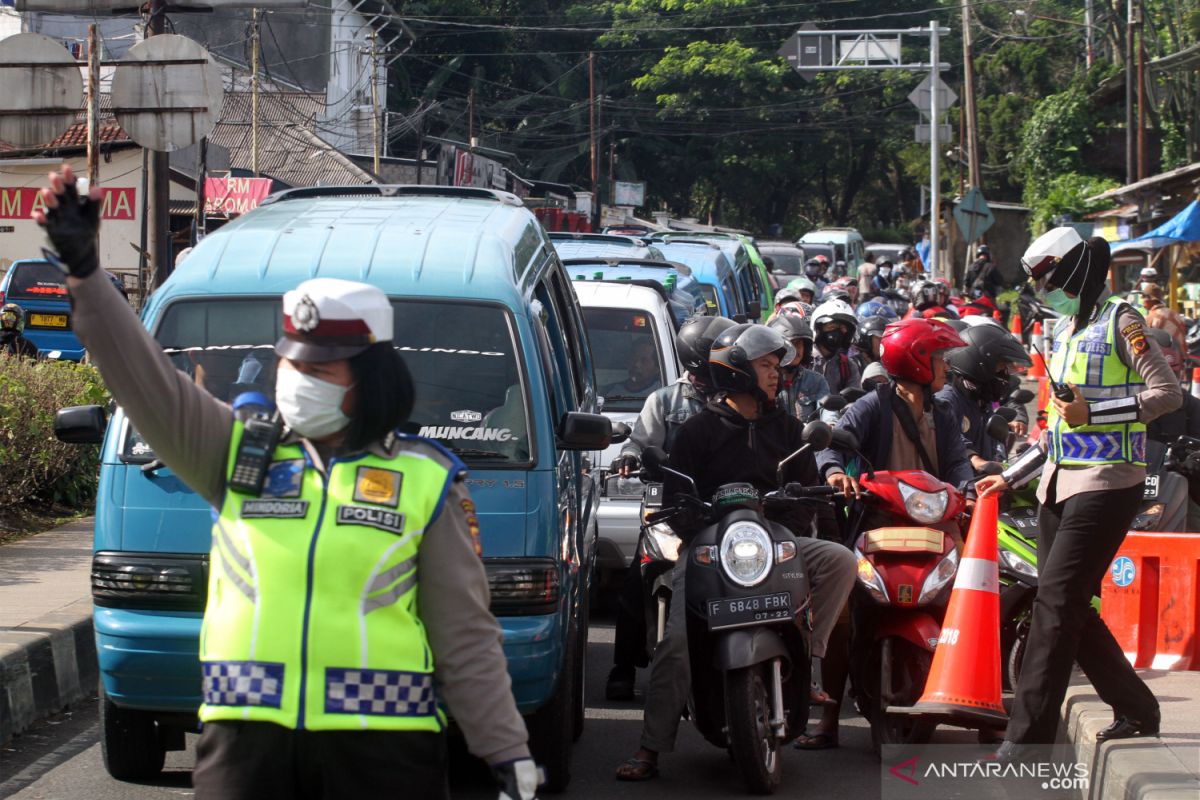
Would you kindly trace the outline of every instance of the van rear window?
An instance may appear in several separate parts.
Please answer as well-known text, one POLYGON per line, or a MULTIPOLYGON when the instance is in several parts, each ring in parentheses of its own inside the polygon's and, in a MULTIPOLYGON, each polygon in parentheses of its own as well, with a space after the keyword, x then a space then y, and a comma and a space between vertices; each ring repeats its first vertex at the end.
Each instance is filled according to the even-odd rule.
POLYGON ((13 266, 7 294, 9 300, 66 300, 68 292, 65 277, 58 268, 47 262, 27 262, 13 266))
MULTIPOLYGON (((524 463, 530 461, 526 395, 509 313, 498 305, 415 300, 394 300, 394 345, 403 357, 415 383, 415 404, 406 431, 438 440, 470 464, 493 465, 524 463)), ((215 298, 175 303, 167 308, 155 336, 177 368, 218 398, 229 402, 248 390, 273 396, 276 364, 274 346, 282 330, 281 304, 278 298, 248 299, 215 298)), ((148 448, 133 431, 125 443, 125 457, 141 460, 153 457, 148 448)))

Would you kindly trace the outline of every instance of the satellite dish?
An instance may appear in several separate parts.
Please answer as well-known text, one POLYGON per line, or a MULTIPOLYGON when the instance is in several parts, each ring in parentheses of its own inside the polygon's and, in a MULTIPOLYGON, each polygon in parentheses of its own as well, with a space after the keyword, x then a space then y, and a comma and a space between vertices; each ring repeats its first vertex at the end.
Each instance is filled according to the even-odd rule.
POLYGON ((147 149, 170 152, 190 146, 209 134, 219 119, 224 92, 220 70, 205 48, 187 37, 171 34, 160 34, 144 40, 131 48, 114 71, 111 93, 114 113, 118 122, 131 139, 147 149))
POLYGON ((0 139, 17 147, 31 147, 51 142, 63 133, 74 123, 83 101, 83 82, 78 63, 72 55, 57 41, 39 33, 21 33, 0 40, 0 104, 0 139))

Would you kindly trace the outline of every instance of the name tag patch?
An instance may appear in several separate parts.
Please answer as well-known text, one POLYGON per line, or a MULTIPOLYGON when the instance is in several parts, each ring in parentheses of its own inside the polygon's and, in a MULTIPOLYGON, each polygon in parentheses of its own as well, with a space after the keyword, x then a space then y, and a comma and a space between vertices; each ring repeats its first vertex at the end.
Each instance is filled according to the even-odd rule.
POLYGON ((1110 355, 1112 346, 1105 341, 1083 340, 1077 344, 1077 350, 1083 353, 1103 355, 1110 355))
POLYGON ((354 501, 390 506, 394 508, 398 506, 402 481, 402 474, 398 472, 379 468, 365 467, 359 467, 356 474, 355 489, 353 497, 354 501))
POLYGON ((242 518, 302 518, 306 516, 309 505, 309 501, 299 500, 252 499, 243 501, 241 512, 242 518))
POLYGON ((337 525, 360 525, 374 528, 391 533, 399 534, 403 532, 405 521, 405 514, 376 508, 371 508, 359 506, 340 506, 337 512, 337 525))
POLYGON ((263 491, 263 496, 270 497, 300 497, 304 464, 303 458, 273 462, 269 467, 263 491))

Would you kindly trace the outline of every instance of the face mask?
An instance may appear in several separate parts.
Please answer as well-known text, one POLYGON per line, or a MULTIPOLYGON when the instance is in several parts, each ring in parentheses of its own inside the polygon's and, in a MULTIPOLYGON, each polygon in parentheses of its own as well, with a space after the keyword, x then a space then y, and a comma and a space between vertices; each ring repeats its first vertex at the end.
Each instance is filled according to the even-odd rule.
POLYGON ((828 331, 817 334, 816 339, 817 345, 832 353, 838 352, 846 347, 842 334, 838 331, 828 331))
POLYGON ((880 277, 886 279, 891 276, 892 269, 889 267, 879 268, 878 273, 880 277))
POLYGON ((1062 288, 1055 288, 1055 289, 1045 293, 1044 296, 1045 301, 1058 313, 1063 316, 1074 316, 1078 313, 1080 306, 1080 299, 1078 296, 1073 298, 1067 296, 1065 292, 1062 288))
POLYGON ((340 431, 349 423, 349 419, 340 408, 349 388, 318 379, 293 369, 280 369, 277 373, 275 396, 277 406, 286 424, 294 431, 305 438, 314 439, 324 438, 340 431))

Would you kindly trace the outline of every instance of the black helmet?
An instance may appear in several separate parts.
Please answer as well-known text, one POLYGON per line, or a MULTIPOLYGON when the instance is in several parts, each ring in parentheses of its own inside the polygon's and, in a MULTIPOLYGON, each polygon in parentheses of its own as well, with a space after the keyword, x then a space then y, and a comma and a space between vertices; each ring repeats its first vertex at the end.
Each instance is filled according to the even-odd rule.
POLYGON ((814 337, 811 325, 808 318, 793 314, 782 314, 775 317, 768 323, 768 327, 778 331, 786 341, 793 341, 797 339, 802 339, 811 343, 814 337))
POLYGON ((789 363, 795 356, 794 348, 777 329, 754 323, 734 325, 722 332, 713 342, 709 359, 712 382, 716 388, 728 392, 761 394, 752 361, 769 354, 776 354, 782 363, 789 363))
POLYGON ((876 315, 861 319, 854 341, 856 347, 866 353, 871 353, 871 337, 882 337, 885 327, 896 319, 876 315))
POLYGON ((6 303, 0 310, 0 328, 7 330, 14 330, 19 333, 23 331, 25 324, 25 313, 21 306, 14 303, 6 303))
POLYGON ((994 401, 1002 399, 1011 388, 1009 378, 998 375, 999 363, 1005 362, 1030 366, 1032 362, 1022 346, 1010 333, 998 325, 987 324, 970 326, 958 334, 968 346, 950 351, 944 358, 950 370, 972 384, 984 399, 994 401))
POLYGON ((709 382, 708 357, 714 340, 720 333, 736 324, 732 320, 719 316, 696 316, 687 320, 680 328, 676 338, 676 348, 679 359, 687 371, 705 383, 709 382))

